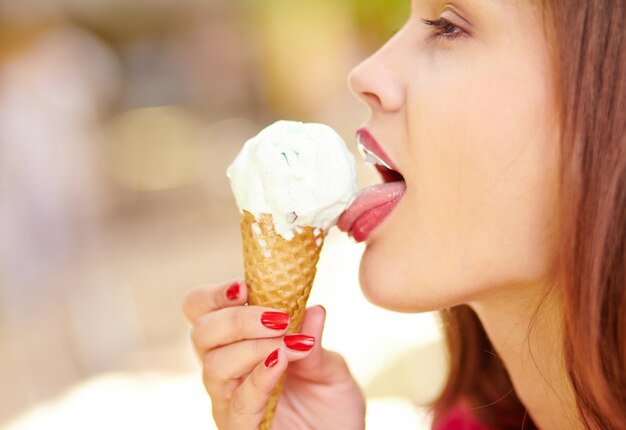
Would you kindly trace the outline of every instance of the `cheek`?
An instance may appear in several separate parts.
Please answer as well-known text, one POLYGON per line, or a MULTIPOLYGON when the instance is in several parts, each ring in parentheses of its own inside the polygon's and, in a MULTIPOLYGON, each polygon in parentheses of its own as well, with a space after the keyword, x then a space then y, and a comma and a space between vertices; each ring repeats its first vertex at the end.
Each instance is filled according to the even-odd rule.
POLYGON ((437 215, 449 221, 448 228, 454 231, 454 240, 486 273, 506 277, 535 277, 542 272, 546 257, 542 251, 547 232, 546 225, 555 206, 555 195, 558 149, 553 106, 547 94, 551 94, 538 67, 531 73, 516 77, 509 65, 501 69, 496 65, 487 65, 486 70, 477 70, 447 87, 451 95, 463 93, 463 98, 457 97, 456 102, 443 106, 431 123, 440 125, 441 139, 419 148, 418 158, 423 169, 418 171, 417 184, 429 206, 435 206, 437 215))

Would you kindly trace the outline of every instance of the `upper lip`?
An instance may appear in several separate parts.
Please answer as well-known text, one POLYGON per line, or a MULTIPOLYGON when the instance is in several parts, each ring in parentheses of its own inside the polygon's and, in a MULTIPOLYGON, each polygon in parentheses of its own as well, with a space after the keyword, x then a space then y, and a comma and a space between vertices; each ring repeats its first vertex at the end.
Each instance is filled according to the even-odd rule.
POLYGON ((372 134, 368 129, 364 127, 358 130, 356 134, 357 143, 361 145, 368 151, 372 153, 382 161, 384 166, 389 169, 398 172, 398 170, 395 165, 387 154, 382 148, 378 142, 372 134))

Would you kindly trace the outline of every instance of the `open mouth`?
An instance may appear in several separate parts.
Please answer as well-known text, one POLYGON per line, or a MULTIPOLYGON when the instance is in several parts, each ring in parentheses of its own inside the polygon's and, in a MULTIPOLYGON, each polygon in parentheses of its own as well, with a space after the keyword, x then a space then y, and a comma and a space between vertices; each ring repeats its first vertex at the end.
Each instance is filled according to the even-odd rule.
POLYGON ((357 242, 365 241, 374 230, 382 223, 398 204, 406 190, 406 184, 404 178, 387 155, 367 129, 360 129, 357 133, 357 143, 366 163, 373 164, 383 179, 383 183, 366 187, 360 191, 340 217, 337 224, 340 230, 346 232, 357 242))

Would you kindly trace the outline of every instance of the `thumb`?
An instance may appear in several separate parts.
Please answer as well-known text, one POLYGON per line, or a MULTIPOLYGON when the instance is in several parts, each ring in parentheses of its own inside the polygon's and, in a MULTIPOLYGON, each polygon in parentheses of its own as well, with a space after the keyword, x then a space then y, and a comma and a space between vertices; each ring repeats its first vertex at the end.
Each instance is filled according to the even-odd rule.
POLYGON ((334 382, 344 380, 351 377, 350 373, 344 359, 340 354, 323 349, 321 345, 322 338, 326 316, 326 311, 323 306, 317 305, 306 310, 302 327, 301 333, 315 337, 316 341, 315 345, 308 356, 302 360, 291 362, 289 366, 289 373, 300 378, 312 381, 321 382, 334 382))

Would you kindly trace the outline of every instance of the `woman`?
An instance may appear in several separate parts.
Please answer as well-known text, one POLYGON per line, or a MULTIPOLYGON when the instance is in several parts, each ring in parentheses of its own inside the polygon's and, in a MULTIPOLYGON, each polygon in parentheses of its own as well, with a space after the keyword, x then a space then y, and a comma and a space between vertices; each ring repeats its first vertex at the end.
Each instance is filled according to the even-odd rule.
MULTIPOLYGON (((360 270, 361 287, 372 303, 405 313, 442 309, 451 359, 451 371, 447 385, 434 405, 434 428, 527 428, 564 429, 585 428, 626 429, 626 61, 623 24, 626 19, 624 1, 588 1, 576 6, 564 1, 503 0, 446 2, 414 0, 409 21, 387 44, 351 72, 350 87, 371 109, 371 120, 359 133, 362 141, 396 172, 382 169, 385 181, 405 181, 406 191, 377 218, 359 223, 362 214, 351 206, 338 224, 356 239, 368 241, 360 270)), ((204 383, 212 399, 214 418, 221 429, 253 429, 260 421, 265 400, 289 362, 288 377, 274 423, 276 428, 358 429, 364 427, 364 401, 341 356, 319 347, 325 314, 321 306, 308 309, 301 336, 284 336, 286 320, 261 308, 243 305, 248 294, 243 283, 200 287, 189 293, 183 308, 194 325, 193 341, 204 363, 204 383)))

